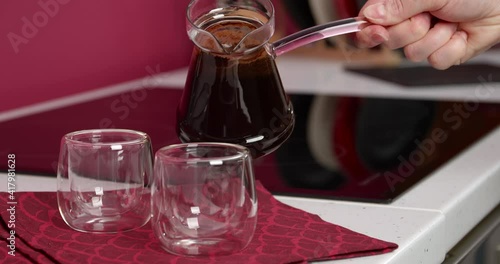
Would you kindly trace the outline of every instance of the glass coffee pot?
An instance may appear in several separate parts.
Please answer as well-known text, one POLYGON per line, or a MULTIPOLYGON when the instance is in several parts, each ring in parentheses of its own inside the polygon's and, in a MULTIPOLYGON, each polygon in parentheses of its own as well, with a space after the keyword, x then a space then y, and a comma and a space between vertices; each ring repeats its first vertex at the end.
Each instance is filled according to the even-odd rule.
POLYGON ((177 132, 182 142, 224 142, 242 145, 249 148, 254 158, 270 153, 278 148, 292 133, 294 125, 294 116, 293 107, 285 92, 274 60, 278 56, 296 48, 318 40, 342 34, 359 31, 362 24, 367 22, 357 18, 335 21, 300 31, 273 43, 269 42, 275 28, 275 18, 273 4, 268 0, 192 0, 187 9, 187 33, 195 45, 184 90, 177 112, 177 132))

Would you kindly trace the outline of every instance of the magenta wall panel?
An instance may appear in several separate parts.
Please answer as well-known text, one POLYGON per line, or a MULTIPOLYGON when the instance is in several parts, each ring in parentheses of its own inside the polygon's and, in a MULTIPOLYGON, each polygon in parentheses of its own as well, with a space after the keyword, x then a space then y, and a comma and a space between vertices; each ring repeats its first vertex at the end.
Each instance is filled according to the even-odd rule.
POLYGON ((192 46, 185 32, 185 9, 189 0, 159 0, 137 1, 133 0, 111 1, 41 0, 37 1, 0 1, 0 111, 29 105, 39 102, 134 79, 149 75, 147 68, 159 69, 162 73, 188 64, 192 46))

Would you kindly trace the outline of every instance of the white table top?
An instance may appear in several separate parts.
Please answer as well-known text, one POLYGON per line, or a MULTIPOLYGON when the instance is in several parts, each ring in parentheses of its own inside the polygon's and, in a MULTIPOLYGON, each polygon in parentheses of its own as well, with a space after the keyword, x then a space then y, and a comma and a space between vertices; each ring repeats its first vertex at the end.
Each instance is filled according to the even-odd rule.
MULTIPOLYGON (((500 127, 454 159, 443 166, 390 204, 386 205, 365 203, 277 196, 277 199, 287 204, 320 216, 325 220, 373 237, 397 243, 400 247, 392 253, 374 256, 321 263, 350 263, 354 264, 375 263, 441 263, 450 249, 500 202, 500 163, 497 156, 500 151, 500 127)), ((445 89, 441 87, 406 90, 391 84, 367 79, 344 72, 338 64, 321 61, 299 61, 292 57, 288 58, 284 57, 278 63, 285 87, 290 87, 289 92, 305 92, 304 84, 308 91, 315 90, 320 93, 342 95, 390 96, 410 98, 463 99, 472 97, 477 86, 472 86, 467 89, 449 87, 445 89), (335 87, 328 86, 333 82, 335 87)), ((93 91, 11 111, 0 113, 0 122, 34 113, 123 92, 135 88, 145 80, 138 80, 93 91)), ((55 191, 56 187, 54 178, 25 175, 17 175, 16 191, 55 191)), ((181 70, 152 77, 158 86, 183 87, 186 69, 181 70)), ((500 83, 481 83, 482 87, 487 86, 492 91, 490 96, 479 100, 500 102, 500 83)), ((7 188, 7 180, 0 184, 0 191, 5 192, 7 188)), ((500 54, 484 57, 499 62, 500 54)), ((6 173, 0 173, 0 178, 6 179, 6 173)))

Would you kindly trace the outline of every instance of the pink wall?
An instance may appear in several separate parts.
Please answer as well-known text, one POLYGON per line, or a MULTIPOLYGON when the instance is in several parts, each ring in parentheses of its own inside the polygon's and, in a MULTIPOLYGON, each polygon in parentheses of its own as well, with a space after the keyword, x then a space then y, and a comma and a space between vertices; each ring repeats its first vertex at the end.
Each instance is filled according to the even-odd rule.
POLYGON ((189 0, 159 0, 137 1, 133 0, 111 1, 43 0, 36 1, 0 1, 0 111, 28 105, 46 100, 129 80, 148 75, 146 67, 159 68, 162 72, 187 65, 192 48, 185 32, 184 19, 185 9, 189 0))

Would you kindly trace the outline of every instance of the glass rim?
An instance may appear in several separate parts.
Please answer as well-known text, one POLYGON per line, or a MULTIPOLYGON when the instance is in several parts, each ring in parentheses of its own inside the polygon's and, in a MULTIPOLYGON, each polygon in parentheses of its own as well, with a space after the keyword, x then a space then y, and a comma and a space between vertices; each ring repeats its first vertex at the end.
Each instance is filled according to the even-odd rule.
POLYGON ((85 130, 80 130, 71 132, 64 135, 63 139, 67 142, 74 144, 93 146, 110 146, 119 144, 122 145, 129 145, 140 144, 148 141, 149 137, 147 133, 140 131, 133 130, 129 129, 87 129, 85 130), (128 140, 118 140, 110 142, 86 142, 73 138, 73 137, 81 135, 104 134, 103 135, 109 134, 111 133, 124 133, 128 135, 136 136, 137 138, 132 139, 128 140))
MULTIPOLYGON (((206 32, 205 30, 201 28, 195 23, 197 18, 191 18, 190 16, 190 12, 196 2, 200 1, 202 0, 191 0, 187 7, 185 15, 186 15, 186 20, 188 21, 189 25, 197 29, 198 30, 206 32)), ((266 11, 270 12, 269 13, 269 20, 261 26, 266 26, 271 24, 272 23, 272 19, 271 18, 275 16, 275 8, 271 0, 251 0, 254 1, 263 1, 270 5, 271 9, 266 11)))
POLYGON ((250 151, 249 149, 241 145, 231 143, 217 142, 194 142, 190 143, 182 143, 170 145, 161 148, 156 152, 155 156, 164 159, 175 162, 190 163, 188 162, 197 163, 201 162, 210 163, 229 161, 243 160, 251 158, 250 151), (237 150, 237 154, 227 155, 223 155, 205 158, 201 157, 193 158, 175 157, 167 154, 168 152, 173 150, 180 149, 186 149, 190 147, 222 147, 229 148, 237 150))

